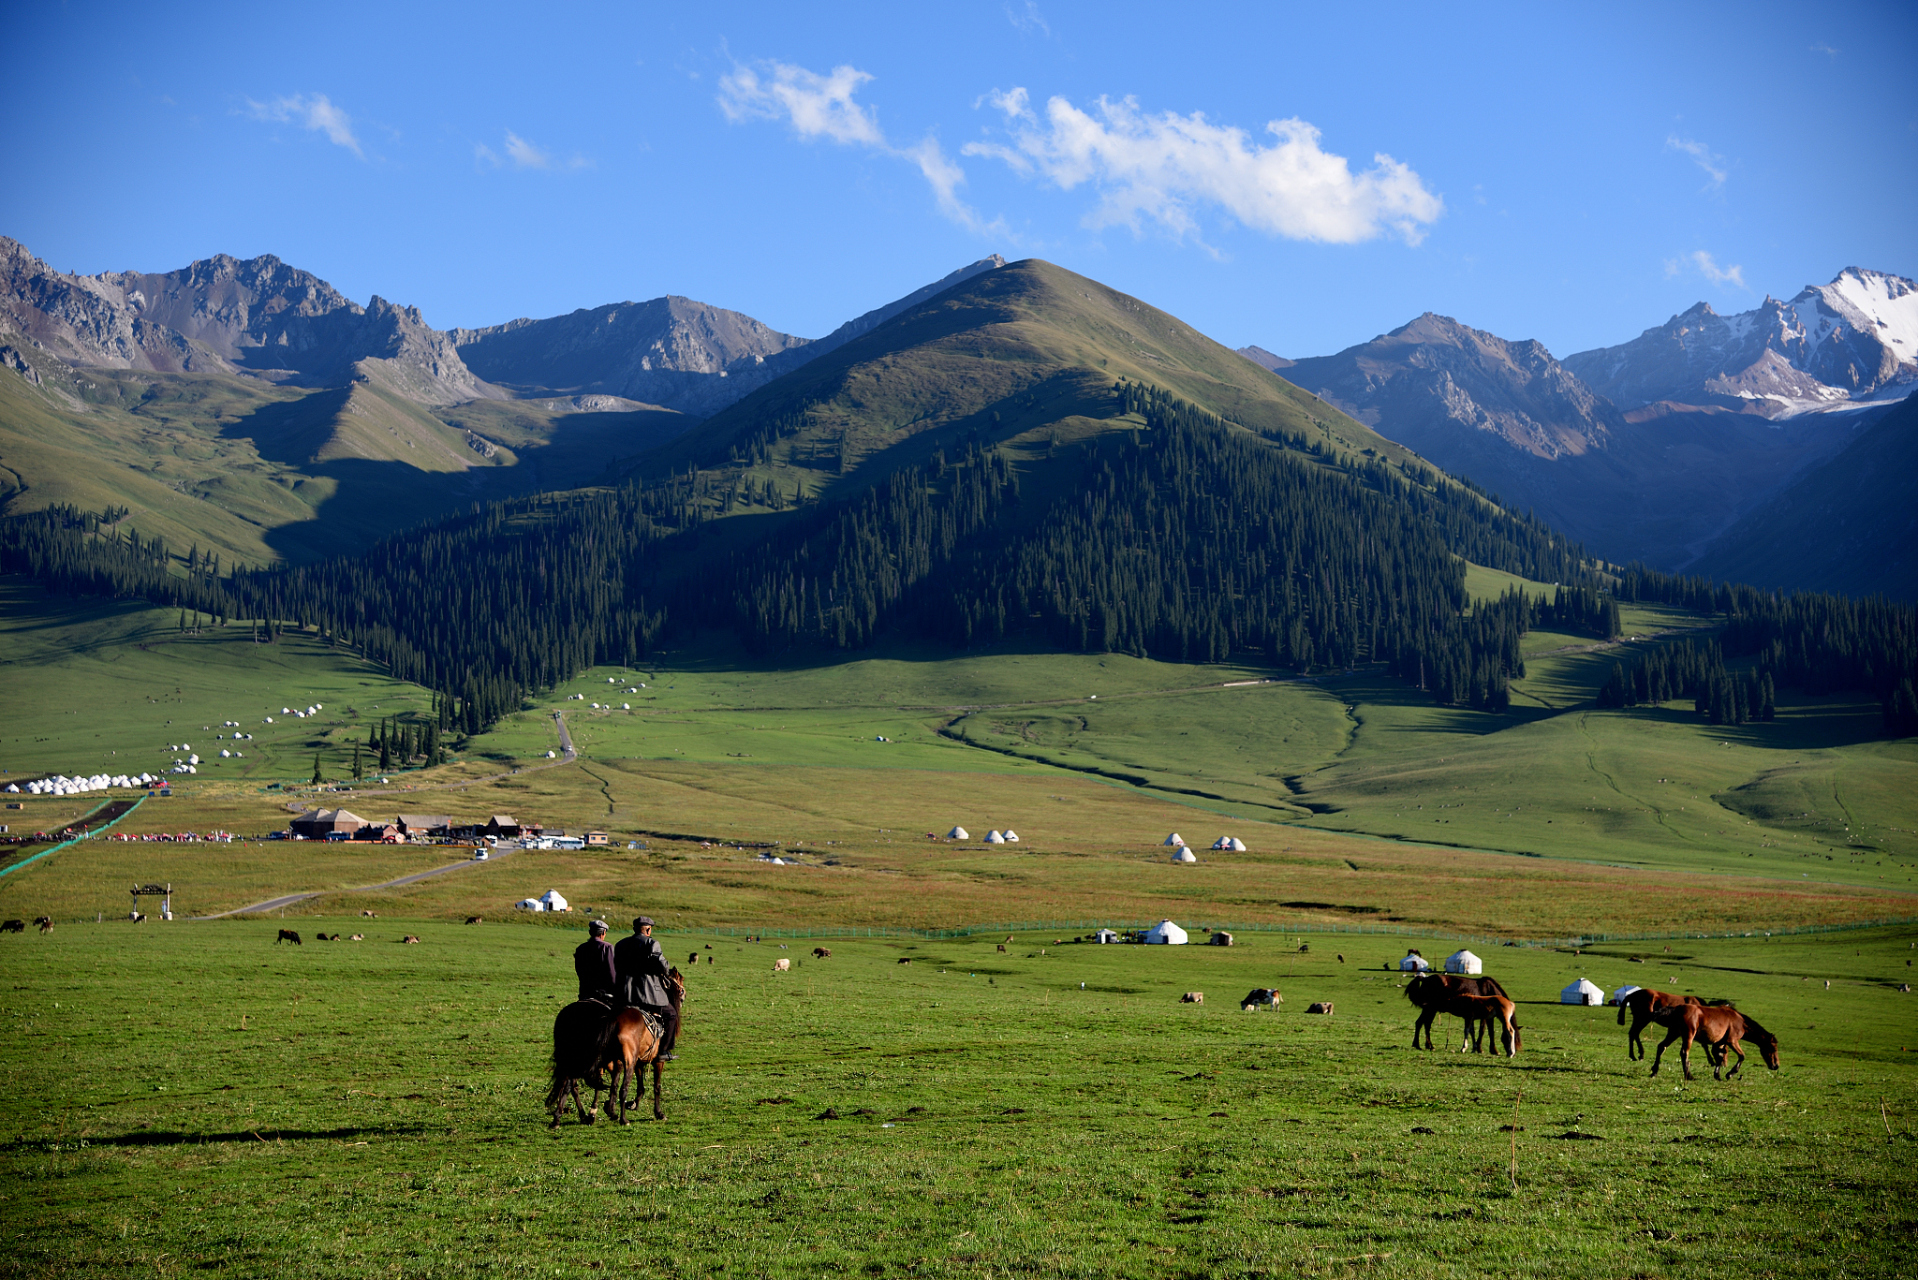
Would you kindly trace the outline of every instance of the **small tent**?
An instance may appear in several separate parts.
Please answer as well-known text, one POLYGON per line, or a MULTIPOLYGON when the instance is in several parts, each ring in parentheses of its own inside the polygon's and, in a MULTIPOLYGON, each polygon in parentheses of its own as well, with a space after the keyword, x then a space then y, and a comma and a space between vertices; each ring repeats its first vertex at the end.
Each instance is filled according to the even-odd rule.
POLYGON ((1605 994, 1602 988, 1582 977, 1562 990, 1560 996, 1560 1004, 1586 1005, 1591 1006, 1602 1005, 1605 1001, 1605 994))
POLYGON ((1171 861, 1175 863, 1194 863, 1198 861, 1195 854, 1187 847, 1181 846, 1171 855, 1171 861))
POLYGON ((1481 959, 1468 950, 1463 949, 1446 958, 1444 965, 1445 972, 1453 974, 1476 975, 1483 973, 1483 965, 1481 959))
POLYGON ((1232 836, 1229 840, 1229 850, 1236 852, 1248 852, 1248 846, 1240 839, 1232 836))
POLYGON ((1188 941, 1187 932, 1169 920, 1163 920, 1145 932, 1144 937, 1147 944, 1174 945, 1185 945, 1188 941))
POLYGON ((1182 847, 1186 843, 1178 832, 1172 832, 1166 837, 1162 843, 1162 847, 1182 847))
POLYGON ((970 835, 962 826, 955 826, 945 834, 947 839, 962 840, 970 840, 970 835))
POLYGON ((985 838, 985 843, 992 844, 1002 844, 1006 843, 1006 839, 1002 833, 996 829, 990 831, 985 838))
POLYGON ((1011 829, 1006 829, 1003 833, 1003 838, 1006 843, 1020 843, 1020 837, 1011 829))
POLYGON ((528 898, 516 903, 516 909, 521 910, 538 912, 546 910, 544 903, 540 899, 528 898))
POLYGON ((1430 968, 1429 963, 1420 955, 1416 951, 1408 953, 1398 964, 1400 972, 1409 972, 1422 973, 1430 968))
POLYGON ((1110 929, 1101 928, 1095 935, 1095 941, 1100 944, 1116 944, 1121 941, 1120 934, 1110 929))
POLYGON ((549 890, 541 896, 540 900, 543 904, 543 910, 554 912, 565 912, 570 911, 570 906, 566 899, 556 890, 549 890))
POLYGON ((1633 984, 1626 984, 1612 992, 1607 1003, 1614 1005, 1621 1005, 1631 995, 1642 988, 1633 984))
POLYGON ((1229 850, 1231 846, 1231 838, 1226 836, 1221 836, 1208 847, 1212 850, 1217 851, 1229 850))

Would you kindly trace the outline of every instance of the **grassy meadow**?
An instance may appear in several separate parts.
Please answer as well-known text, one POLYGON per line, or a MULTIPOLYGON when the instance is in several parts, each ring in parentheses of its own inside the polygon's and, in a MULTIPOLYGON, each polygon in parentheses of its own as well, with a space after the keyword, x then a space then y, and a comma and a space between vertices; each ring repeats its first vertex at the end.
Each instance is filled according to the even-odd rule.
POLYGON ((725 937, 667 934, 669 955, 712 957, 691 970, 682 1060, 667 1069, 666 1122, 545 1128, 543 1065, 551 1016, 570 995, 573 928, 341 916, 300 926, 367 933, 366 941, 274 946, 274 922, 76 925, 0 940, 7 1091, 0 1103, 0 1274, 37 1277, 194 1273, 586 1276, 628 1271, 675 1276, 1310 1275, 1591 1277, 1718 1274, 1904 1276, 1918 1266, 1918 1224, 1905 1195, 1918 1088, 1907 966, 1918 929, 1587 950, 1503 948, 1481 954, 1519 1001, 1524 1046, 1515 1059, 1408 1048, 1412 1012, 1388 966, 1411 942, 1435 957, 1453 945, 1438 939, 1242 934, 1233 949, 1064 946, 1053 936, 831 940, 831 958, 725 937), (1627 1059, 1613 1010, 1553 1004, 1557 989, 1581 976, 1730 998, 1782 1038, 1782 1071, 1767 1072, 1754 1051, 1737 1080, 1715 1083, 1699 1052, 1688 1084, 1672 1054, 1659 1078, 1627 1059), (1242 1013, 1236 999, 1255 985, 1283 992, 1280 1011, 1242 1013))

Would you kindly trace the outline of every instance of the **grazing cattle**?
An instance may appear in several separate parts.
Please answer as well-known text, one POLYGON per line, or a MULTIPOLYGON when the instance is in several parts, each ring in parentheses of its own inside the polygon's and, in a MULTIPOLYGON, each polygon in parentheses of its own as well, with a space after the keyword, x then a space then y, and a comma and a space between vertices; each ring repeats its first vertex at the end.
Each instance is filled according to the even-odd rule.
POLYGON ((145 914, 137 911, 130 911, 129 916, 130 922, 138 923, 145 922, 147 918, 145 914))
POLYGON ((403 944, 417 944, 422 940, 416 935, 407 934, 401 940, 403 944))
POLYGON ((816 958, 822 959, 829 958, 832 954, 830 949, 822 947, 815 947, 812 953, 816 958))
POLYGON ((42 934, 50 933, 54 929, 54 924, 48 916, 44 915, 36 918, 34 922, 42 934))
POLYGON ((1271 1007, 1276 1011, 1277 1006, 1283 1002, 1283 995, 1274 989, 1253 989, 1240 1001, 1242 1010, 1251 1011, 1261 1006, 1271 1007))
POLYGON ((1342 953, 1338 953, 1336 957, 1338 964, 1345 964, 1345 958, 1342 953))
POLYGON ((295 945, 302 945, 302 939, 298 932, 293 930, 281 928, 275 941, 275 945, 285 942, 289 942, 295 945))
POLYGON ((998 944, 996 948, 998 953, 1007 953, 1007 948, 1005 944, 998 944))
POLYGON ((895 962, 899 965, 909 965, 913 961, 908 957, 901 957, 895 962))
POLYGON ((18 919, 10 919, 0 923, 0 933, 24 933, 26 928, 25 921, 18 919))
POLYGON ((1301 953, 1306 953, 1310 951, 1310 943, 1301 943, 1297 950, 1301 953))
POLYGON ((1450 1012, 1444 1007, 1453 995, 1485 995, 1508 996, 1495 978, 1445 974, 1423 974, 1413 979, 1405 988, 1407 999, 1421 1010, 1415 1023, 1413 1048, 1433 1049, 1430 1025, 1441 1012, 1450 1012))
POLYGON ((1315 1014, 1332 1015, 1334 1011, 1334 1002, 1326 1002, 1314 1002, 1308 1006, 1306 1013, 1315 1014))
POLYGON ((376 918, 376 913, 370 910, 362 910, 361 916, 367 918, 376 918))
POLYGON ((1748 1038, 1758 1046, 1769 1069, 1779 1069, 1778 1040, 1748 1016, 1727 1005, 1677 1004, 1655 1012, 1652 1019, 1667 1028, 1667 1034, 1655 1053, 1651 1075, 1656 1076, 1664 1050, 1675 1041, 1682 1040, 1681 1059, 1686 1080, 1693 1079, 1689 1067, 1689 1051, 1695 1039, 1703 1041, 1713 1062, 1715 1080, 1719 1080, 1728 1049, 1739 1061, 1722 1078, 1737 1074, 1745 1058, 1740 1042, 1748 1038))
POLYGON ((477 916, 470 916, 465 921, 465 925, 478 925, 483 923, 483 917, 477 916))
POLYGON ((1632 1016, 1628 1034, 1628 1060, 1642 1060, 1647 1054, 1640 1035, 1645 1027, 1655 1021, 1660 1012, 1686 1004, 1730 1007, 1728 1001, 1705 1001, 1693 996, 1685 996, 1643 988, 1626 995, 1619 1003, 1618 1024, 1624 1026, 1628 1010, 1632 1016))
POLYGON ((356 933, 348 940, 357 941, 364 940, 364 935, 356 933))
POLYGON ((790 971, 791 963, 790 959, 786 958, 780 958, 774 961, 774 972, 785 972, 790 971))
POLYGON ((1201 1004, 1205 1001, 1203 992, 1190 991, 1182 994, 1180 998, 1180 1003, 1201 1004))
POLYGON ((699 952, 696 950, 689 954, 689 964, 696 964, 699 959, 699 952))

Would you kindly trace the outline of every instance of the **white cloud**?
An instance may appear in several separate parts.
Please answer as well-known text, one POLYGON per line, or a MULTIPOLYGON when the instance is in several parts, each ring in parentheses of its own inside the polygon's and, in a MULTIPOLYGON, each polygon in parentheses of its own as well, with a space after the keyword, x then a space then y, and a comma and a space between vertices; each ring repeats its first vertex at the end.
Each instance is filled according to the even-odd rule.
POLYGON ((1684 139, 1673 135, 1668 137, 1666 145, 1668 150, 1675 150, 1687 155, 1708 175, 1712 189, 1722 187, 1730 174, 1723 157, 1715 154, 1702 142, 1684 139))
POLYGON ((1022 9, 1015 9, 1011 4, 1005 5, 1005 14, 1010 24, 1023 34, 1031 34, 1035 32, 1049 38, 1051 34, 1050 28, 1040 11, 1035 0, 1026 0, 1022 9))
POLYGON ((1835 58, 1841 51, 1825 42, 1820 41, 1808 46, 1809 51, 1825 54, 1829 57, 1835 58))
POLYGON ((543 149, 510 130, 505 132, 503 143, 504 156, 483 142, 474 145, 475 162, 485 167, 498 168, 510 162, 515 168, 545 171, 567 169, 574 170, 592 167, 592 161, 577 154, 564 161, 557 159, 550 151, 543 149))
POLYGON ((750 67, 738 67, 721 78, 719 103, 729 120, 736 122, 753 118, 789 120, 802 139, 824 137, 841 144, 858 143, 882 148, 886 145, 874 112, 852 101, 853 94, 873 76, 843 64, 825 77, 791 64, 768 64, 769 80, 750 67))
POLYGON ((1721 268, 1708 251, 1698 250, 1689 255, 1689 261, 1708 281, 1717 286, 1732 285, 1740 289, 1746 288, 1741 265, 1734 264, 1721 268))
POLYGON ((962 153, 1002 160, 1022 175, 1036 172, 1066 191, 1088 183, 1102 190, 1100 204, 1084 219, 1089 226, 1158 224, 1177 237, 1198 234, 1198 209, 1214 205, 1247 227, 1284 238, 1351 244, 1391 232, 1416 245, 1445 206, 1412 169, 1383 153, 1375 153, 1373 167, 1355 175, 1346 159, 1321 149, 1319 129, 1297 118, 1270 121, 1266 128, 1278 141, 1262 147, 1240 128, 1210 124, 1202 113, 1146 115, 1131 97, 1115 101, 1101 97, 1089 113, 1058 96, 1047 101, 1043 123, 1031 113, 1022 88, 985 98, 1006 115, 1011 144, 967 143, 962 153))
POLYGON ((357 156, 364 158, 360 144, 353 132, 350 117, 332 103, 325 94, 283 96, 264 103, 248 99, 246 103, 253 118, 264 121, 297 123, 310 130, 324 132, 330 141, 351 151, 357 156))
POLYGON ((853 101, 854 94, 874 76, 844 64, 824 76, 794 65, 775 62, 756 68, 740 66, 721 78, 718 103, 729 120, 735 123, 756 119, 787 120, 802 140, 826 139, 838 144, 859 146, 912 163, 926 180, 942 213, 973 231, 1004 235, 1004 224, 998 220, 987 221, 957 197, 956 189, 965 183, 965 174, 931 135, 905 148, 890 144, 878 123, 876 110, 853 101))

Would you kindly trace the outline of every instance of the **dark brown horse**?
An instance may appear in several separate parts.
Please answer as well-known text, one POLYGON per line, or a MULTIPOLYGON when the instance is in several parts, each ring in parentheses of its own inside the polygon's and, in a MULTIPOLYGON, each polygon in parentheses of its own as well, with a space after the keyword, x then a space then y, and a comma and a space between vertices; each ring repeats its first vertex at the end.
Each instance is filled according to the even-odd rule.
MULTIPOLYGON (((1439 1014, 1455 1012, 1445 1005, 1456 995, 1509 997, 1495 978, 1447 974, 1425 974, 1413 979, 1406 987, 1406 997, 1421 1011, 1414 1027, 1413 1048, 1418 1049, 1422 1032, 1425 1049, 1432 1050, 1431 1024, 1439 1014)), ((1471 1033, 1472 1025, 1468 1022, 1467 1032, 1471 1033)))
POLYGON ((1619 1004, 1618 1024, 1624 1026, 1628 1010, 1632 1018, 1628 1034, 1628 1060, 1641 1060, 1647 1055, 1641 1036, 1645 1027, 1655 1021, 1658 1013, 1686 1003, 1711 1007, 1731 1007, 1731 1002, 1722 1000, 1706 1001, 1694 996, 1663 992, 1648 988, 1641 988, 1626 996, 1619 1004))
POLYGON ((1715 1080, 1737 1074, 1745 1058, 1740 1042, 1748 1038, 1758 1047, 1769 1070, 1779 1069, 1778 1039, 1748 1016, 1727 1005, 1676 1004, 1654 1013, 1653 1020, 1667 1028, 1667 1034, 1655 1053, 1651 1075, 1657 1076, 1663 1052, 1669 1045, 1682 1039, 1681 1058, 1686 1081, 1693 1079, 1689 1066, 1689 1050, 1695 1040, 1703 1042, 1713 1062, 1715 1080), (1738 1063, 1721 1077, 1721 1071, 1727 1052, 1737 1055, 1738 1063))
MULTIPOLYGON (((562 1009, 555 1019, 551 1085, 545 1104, 552 1113, 551 1127, 557 1127, 569 1097, 582 1123, 592 1123, 598 1113, 600 1092, 610 1091, 606 1112, 625 1123, 627 1083, 639 1082, 634 1101, 644 1097, 643 1064, 653 1063, 654 1118, 664 1120, 661 1092, 661 1027, 635 1007, 614 1011, 604 1004, 591 1000, 575 1002, 562 1009), (581 1083, 593 1089, 593 1104, 589 1110, 578 1095, 581 1083)), ((669 990, 675 1015, 679 1014, 684 992, 683 978, 676 968, 669 970, 669 990)))

